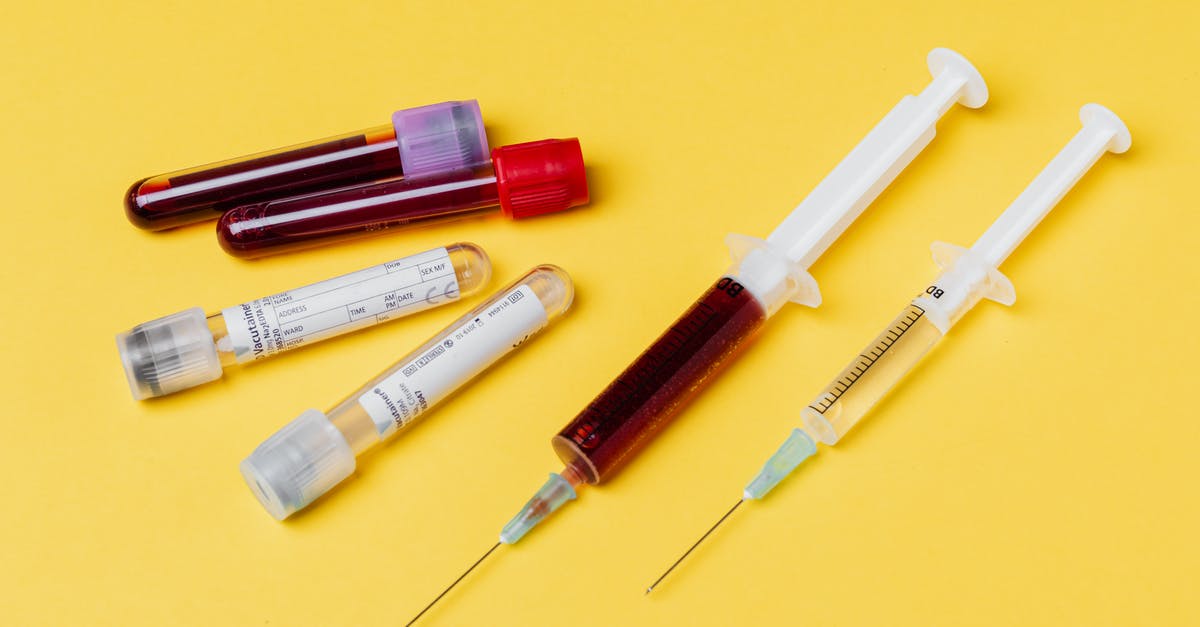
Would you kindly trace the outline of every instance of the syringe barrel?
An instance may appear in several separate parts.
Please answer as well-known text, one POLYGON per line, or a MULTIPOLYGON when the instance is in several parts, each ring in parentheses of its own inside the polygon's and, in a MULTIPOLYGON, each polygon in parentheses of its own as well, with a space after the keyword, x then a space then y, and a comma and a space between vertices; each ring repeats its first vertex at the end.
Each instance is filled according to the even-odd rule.
POLYGON ((908 306, 801 412, 806 430, 828 445, 833 445, 859 422, 937 343, 943 336, 937 326, 931 323, 922 307, 915 302, 908 306))
POLYGON ((199 307, 144 323, 117 336, 118 347, 133 395, 138 400, 173 393, 220 378, 225 367, 262 360, 292 349, 447 304, 478 291, 489 281, 492 264, 484 251, 472 243, 457 243, 379 264, 355 272, 231 306, 206 317, 199 307))
POLYGON ((669 329, 653 343, 552 440, 554 450, 566 465, 583 473, 589 483, 597 483, 606 479, 671 422, 693 397, 699 394, 760 330, 766 319, 765 306, 733 276, 725 275, 716 281, 669 329))
POLYGON ((355 457, 413 423, 565 313, 573 302, 573 286, 567 273, 554 265, 538 266, 444 329, 354 392, 326 414, 311 409, 262 443, 240 464, 243 475, 252 492, 273 516, 280 520, 301 509, 352 474, 356 466, 355 457))
POLYGON ((1097 104, 1088 104, 1081 109, 1080 116, 1083 126, 1063 148, 974 244, 971 251, 992 268, 998 267, 1106 151, 1121 153, 1128 149, 1131 143, 1129 131, 1114 113, 1097 104))
POLYGON ((223 212, 243 204, 293 196, 363 182, 404 175, 414 176, 467 167, 487 160, 488 146, 477 101, 472 100, 443 103, 396 111, 392 124, 150 177, 135 182, 125 195, 126 216, 135 226, 149 230, 160 230, 216 218, 223 212))

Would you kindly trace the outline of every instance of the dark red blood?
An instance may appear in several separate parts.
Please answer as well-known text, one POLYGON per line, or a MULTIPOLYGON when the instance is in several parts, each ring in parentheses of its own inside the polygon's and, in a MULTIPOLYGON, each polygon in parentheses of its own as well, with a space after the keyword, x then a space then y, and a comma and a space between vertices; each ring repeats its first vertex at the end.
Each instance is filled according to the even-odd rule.
POLYGON ((766 318, 763 306, 733 278, 723 277, 712 287, 566 427, 552 439, 552 446, 564 463, 582 470, 592 484, 604 480, 630 459, 673 419, 758 332, 766 318))
POLYGON ((392 180, 355 186, 293 198, 239 207, 224 214, 218 222, 217 231, 220 244, 230 254, 241 257, 253 257, 300 248, 395 227, 463 216, 500 203, 491 165, 423 177, 392 180))
POLYGON ((356 183, 403 175, 396 138, 387 137, 369 142, 367 135, 356 135, 315 145, 303 147, 172 177, 163 184, 155 177, 135 183, 124 200, 128 219, 139 228, 158 230, 215 218, 225 211, 244 204, 292 196, 356 183), (288 172, 267 173, 267 169, 302 159, 314 159, 314 163, 288 172), (209 187, 205 184, 224 176, 257 172, 257 175, 209 187), (147 195, 166 189, 184 191, 181 195, 154 201, 147 195))

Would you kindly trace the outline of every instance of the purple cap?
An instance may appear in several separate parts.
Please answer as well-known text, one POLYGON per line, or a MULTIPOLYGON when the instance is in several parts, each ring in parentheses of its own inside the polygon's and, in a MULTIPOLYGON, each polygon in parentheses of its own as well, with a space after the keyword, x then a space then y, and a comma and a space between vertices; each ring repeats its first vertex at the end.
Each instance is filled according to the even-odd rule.
POLYGON ((398 144, 404 176, 420 176, 471 167, 488 162, 490 158, 488 144, 478 102, 474 100, 447 102, 396 111, 392 117, 398 144))

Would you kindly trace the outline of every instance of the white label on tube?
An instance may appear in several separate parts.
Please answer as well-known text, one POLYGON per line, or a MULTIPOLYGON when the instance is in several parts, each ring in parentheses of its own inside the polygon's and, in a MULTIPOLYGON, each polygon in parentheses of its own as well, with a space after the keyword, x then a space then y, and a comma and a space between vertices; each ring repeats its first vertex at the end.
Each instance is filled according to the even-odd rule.
POLYGON ((439 248, 382 264, 328 280, 230 307, 222 311, 232 349, 239 363, 262 359, 292 348, 342 334, 457 300, 461 293, 447 249, 439 248))
POLYGON ((437 342, 358 398, 358 402, 371 417, 381 437, 386 437, 436 405, 464 383, 477 375, 548 324, 548 319, 544 307, 530 287, 523 285, 503 295, 476 317, 442 334, 437 342))

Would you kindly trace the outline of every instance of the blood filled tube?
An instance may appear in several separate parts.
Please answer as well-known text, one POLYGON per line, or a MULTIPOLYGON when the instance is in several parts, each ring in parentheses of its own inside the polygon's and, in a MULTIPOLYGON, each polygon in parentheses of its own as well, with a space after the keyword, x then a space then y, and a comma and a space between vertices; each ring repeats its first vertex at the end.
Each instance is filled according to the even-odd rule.
POLYGON ((987 100, 986 84, 971 64, 952 50, 934 49, 927 60, 934 79, 919 96, 906 96, 765 240, 739 235, 728 236, 734 264, 663 334, 552 440, 552 447, 566 468, 549 479, 500 533, 500 543, 513 544, 553 511, 575 498, 578 486, 605 481, 654 437, 740 352, 762 327, 764 322, 788 301, 815 307, 821 302, 816 282, 806 270, 933 138, 937 120, 956 102, 972 108, 982 106, 987 100))
POLYGON ((229 307, 208 315, 197 307, 141 324, 117 336, 118 348, 133 397, 138 400, 167 395, 221 378, 225 368, 268 358, 282 352, 452 302, 481 290, 491 276, 491 262, 484 251, 472 243, 457 243, 366 268, 355 272, 229 307))
POLYGON ((241 463, 241 471, 250 489, 271 515, 280 520, 303 508, 349 476, 356 469, 356 458, 404 429, 566 312, 573 301, 573 284, 564 270, 545 264, 535 268, 456 321, 340 402, 328 414, 310 409, 263 442, 241 463))
POLYGON ((126 216, 136 227, 149 230, 160 230, 211 219, 237 206, 392 177, 421 175, 472 166, 487 160, 488 146, 477 101, 471 100, 449 102, 397 111, 392 115, 392 124, 138 180, 130 187, 125 198, 126 216))
POLYGON ((298 249, 385 230, 486 213, 499 208, 508 218, 527 218, 586 204, 589 196, 581 148, 577 139, 552 139, 500 147, 492 151, 491 160, 477 166, 427 176, 375 182, 320 193, 241 206, 227 212, 218 220, 217 235, 221 246, 232 255, 249 258, 298 249))

